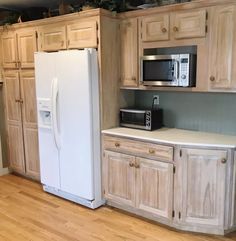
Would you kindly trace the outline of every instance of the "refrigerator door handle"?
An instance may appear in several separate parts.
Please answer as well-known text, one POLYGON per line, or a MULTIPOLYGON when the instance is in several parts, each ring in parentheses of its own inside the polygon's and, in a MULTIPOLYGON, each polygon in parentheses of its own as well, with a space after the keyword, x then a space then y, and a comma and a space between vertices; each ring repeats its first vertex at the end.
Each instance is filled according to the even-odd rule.
POLYGON ((58 150, 59 150, 61 145, 60 144, 60 136, 59 132, 58 121, 57 119, 58 115, 57 110, 58 112, 58 105, 57 107, 58 101, 57 102, 58 96, 58 79, 56 78, 55 77, 52 81, 52 99, 51 97, 52 103, 52 130, 54 138, 55 143, 58 150))

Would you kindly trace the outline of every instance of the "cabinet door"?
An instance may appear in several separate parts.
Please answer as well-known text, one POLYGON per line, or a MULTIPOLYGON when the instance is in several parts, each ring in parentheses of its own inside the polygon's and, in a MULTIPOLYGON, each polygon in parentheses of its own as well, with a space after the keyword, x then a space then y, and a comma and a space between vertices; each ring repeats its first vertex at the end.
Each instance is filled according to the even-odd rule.
POLYGON ((121 58, 120 62, 121 68, 121 85, 125 87, 128 86, 133 87, 137 87, 138 85, 138 42, 137 23, 137 19, 129 19, 125 20, 122 20, 120 24, 121 48, 121 58))
POLYGON ((141 21, 141 31, 142 41, 145 42, 154 41, 165 40, 169 40, 169 14, 159 14, 161 15, 147 17, 143 17, 141 21))
POLYGON ((17 53, 16 36, 14 32, 7 32, 9 33, 4 33, 2 37, 2 55, 3 67, 6 68, 16 68, 18 67, 17 60, 18 62, 17 53))
POLYGON ((21 68, 33 68, 34 66, 34 52, 38 51, 37 50, 37 46, 36 31, 30 30, 32 31, 25 31, 17 33, 18 49, 19 56, 19 60, 21 65, 21 68))
POLYGON ((80 22, 68 25, 67 28, 68 44, 68 48, 96 48, 97 46, 97 25, 96 21, 88 21, 84 22, 80 22))
POLYGON ((57 25, 47 25, 49 26, 44 26, 39 29, 39 37, 40 41, 39 46, 40 51, 55 51, 63 49, 66 49, 66 28, 65 26, 57 25))
POLYGON ((203 9, 202 10, 181 12, 173 13, 172 18, 172 27, 174 34, 174 38, 177 39, 192 38, 205 37, 206 35, 206 11, 207 10, 203 9))
POLYGON ((236 39, 236 6, 228 6, 224 7, 215 7, 212 12, 213 15, 211 19, 210 28, 211 26, 210 35, 209 70, 209 75, 210 89, 225 89, 236 88, 236 47, 235 43, 236 39))
POLYGON ((13 71, 11 72, 5 72, 5 85, 6 105, 7 115, 8 137, 8 145, 9 159, 11 167, 15 170, 19 172, 24 173, 24 152, 23 141, 22 124, 20 94, 20 85, 19 76, 17 71, 13 71))
POLYGON ((22 100, 23 101, 22 106, 22 115, 24 135, 25 154, 26 174, 39 180, 39 174, 40 170, 39 165, 39 153, 38 140, 37 117, 36 97, 35 86, 35 79, 33 71, 22 71, 20 75, 21 86, 22 100))
POLYGON ((114 152, 106 151, 105 150, 104 168, 105 178, 104 182, 105 192, 105 197, 120 204, 124 204, 130 206, 135 206, 135 169, 134 165, 135 161, 135 157, 114 152))
POLYGON ((180 184, 182 187, 182 199, 181 222, 192 225, 205 225, 223 227, 224 223, 224 205, 225 191, 226 177, 227 155, 227 151, 213 150, 187 149, 183 149, 182 152, 181 164, 182 170, 182 183, 180 184))
POLYGON ((136 158, 137 178, 136 182, 137 188, 137 208, 151 213, 160 217, 168 219, 172 219, 173 201, 173 164, 146 159, 140 158, 136 158))

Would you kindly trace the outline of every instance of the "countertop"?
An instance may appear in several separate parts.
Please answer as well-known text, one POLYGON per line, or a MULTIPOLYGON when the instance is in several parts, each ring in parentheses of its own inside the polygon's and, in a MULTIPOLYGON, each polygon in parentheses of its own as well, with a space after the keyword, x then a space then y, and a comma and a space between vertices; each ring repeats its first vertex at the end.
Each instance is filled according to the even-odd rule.
POLYGON ((148 131, 128 128, 118 127, 119 128, 114 128, 101 131, 104 134, 114 135, 120 137, 125 137, 130 138, 157 143, 164 143, 178 145, 204 146, 207 147, 232 148, 236 148, 236 136, 224 135, 212 133, 185 130, 181 129, 169 128, 162 128, 158 130, 152 131, 148 131))

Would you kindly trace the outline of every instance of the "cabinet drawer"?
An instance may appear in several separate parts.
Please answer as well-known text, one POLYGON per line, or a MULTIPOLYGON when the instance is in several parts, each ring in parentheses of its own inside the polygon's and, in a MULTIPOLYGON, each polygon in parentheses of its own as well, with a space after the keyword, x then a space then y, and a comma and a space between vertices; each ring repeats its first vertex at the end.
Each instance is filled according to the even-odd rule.
POLYGON ((169 161, 173 161, 173 147, 161 145, 154 144, 152 143, 148 143, 127 139, 109 136, 104 136, 103 139, 103 148, 106 150, 112 150, 114 151, 128 153, 137 156, 142 156, 154 159, 159 159, 169 161))

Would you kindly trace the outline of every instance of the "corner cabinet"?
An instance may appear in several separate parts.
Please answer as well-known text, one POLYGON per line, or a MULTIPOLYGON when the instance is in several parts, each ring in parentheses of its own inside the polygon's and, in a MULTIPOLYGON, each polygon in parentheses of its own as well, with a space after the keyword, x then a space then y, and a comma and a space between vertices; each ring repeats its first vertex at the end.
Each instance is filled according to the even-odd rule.
POLYGON ((121 20, 120 25, 120 57, 121 79, 121 86, 124 87, 137 87, 138 85, 138 31, 138 20, 137 18, 133 18, 131 19, 121 20))
POLYGON ((228 91, 232 90, 236 91, 236 35, 236 5, 232 5, 230 6, 221 6, 212 8, 211 14, 212 14, 210 27, 211 26, 209 45, 210 49, 209 56, 209 90, 224 90, 228 91))
POLYGON ((190 230, 202 229, 218 229, 222 231, 224 230, 226 209, 226 185, 227 167, 230 162, 230 158, 228 161, 228 154, 227 150, 193 149, 184 148, 180 150, 181 156, 178 161, 177 172, 181 172, 181 177, 177 180, 176 184, 178 188, 175 194, 175 199, 178 200, 179 205, 177 205, 176 210, 178 214, 177 221, 183 225, 188 226, 190 230))

